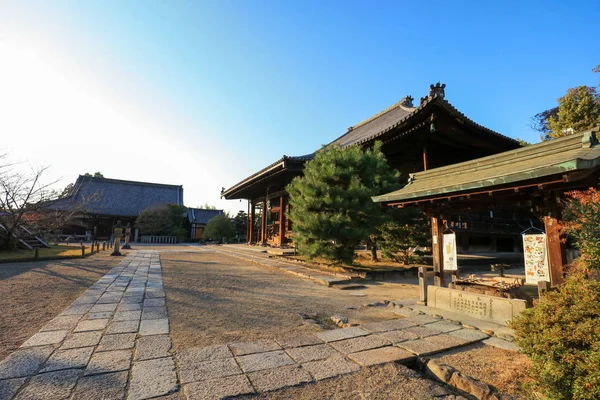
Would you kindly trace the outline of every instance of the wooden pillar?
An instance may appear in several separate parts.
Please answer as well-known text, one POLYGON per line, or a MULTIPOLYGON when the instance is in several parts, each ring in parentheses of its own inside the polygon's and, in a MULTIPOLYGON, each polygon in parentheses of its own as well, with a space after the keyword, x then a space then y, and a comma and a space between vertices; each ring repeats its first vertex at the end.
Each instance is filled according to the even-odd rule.
POLYGON ((280 209, 279 214, 279 231, 280 247, 282 247, 284 243, 284 236, 285 232, 284 225, 284 199, 283 195, 281 195, 279 205, 280 209))
POLYGON ((264 198, 262 213, 261 226, 261 241, 264 246, 266 243, 266 216, 268 211, 267 208, 267 197, 264 198))
POLYGON ((545 227, 548 253, 548 263, 550 275, 550 285, 554 287, 561 284, 563 280, 563 269, 564 261, 563 246, 561 245, 559 228, 558 219, 553 216, 546 216, 543 218, 545 227))
POLYGON ((247 235, 248 244, 252 244, 254 240, 254 228, 255 208, 255 203, 252 201, 250 201, 250 208, 248 226, 249 224, 248 231, 248 237, 247 235))
POLYGON ((445 287, 443 256, 443 230, 444 232, 443 221, 437 216, 435 217, 431 217, 432 241, 433 266, 434 268, 434 286, 445 287))
POLYGON ((422 151, 423 155, 423 169, 424 171, 427 170, 428 159, 428 155, 426 141, 423 145, 422 151))

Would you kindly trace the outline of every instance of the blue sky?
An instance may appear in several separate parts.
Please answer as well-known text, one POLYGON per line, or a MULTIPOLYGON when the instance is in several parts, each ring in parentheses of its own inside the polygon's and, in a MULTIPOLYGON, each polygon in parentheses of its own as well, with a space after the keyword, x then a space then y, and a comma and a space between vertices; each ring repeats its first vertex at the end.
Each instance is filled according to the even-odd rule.
POLYGON ((536 142, 539 135, 529 129, 529 117, 554 105, 570 86, 597 84, 599 77, 590 70, 600 63, 600 46, 596 23, 600 10, 599 1, 401 1, 247 1, 168 1, 0 2, 0 48, 6 68, 0 74, 19 97, 28 82, 33 82, 18 103, 13 92, 0 90, 0 108, 14 117, 11 124, 0 122, 3 138, 13 131, 16 138, 0 144, 12 156, 51 167, 52 174, 63 178, 62 185, 74 180, 78 173, 102 171, 107 177, 184 184, 186 205, 216 204, 234 211, 246 204, 218 201, 220 187, 228 187, 284 155, 307 154, 344 133, 346 129, 410 94, 417 100, 427 94, 430 83, 446 82, 446 99, 476 122, 509 136, 536 142))

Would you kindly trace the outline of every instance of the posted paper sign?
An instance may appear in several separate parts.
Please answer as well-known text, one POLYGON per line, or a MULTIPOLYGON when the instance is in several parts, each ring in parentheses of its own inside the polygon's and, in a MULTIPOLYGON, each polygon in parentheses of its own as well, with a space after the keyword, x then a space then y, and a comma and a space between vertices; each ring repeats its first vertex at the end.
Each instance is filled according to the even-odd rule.
POLYGON ((531 284, 537 284, 538 281, 550 281, 549 274, 548 260, 546 240, 546 234, 528 234, 522 236, 523 238, 524 259, 525 265, 526 283, 531 284))
POLYGON ((444 262, 443 266, 444 270, 450 270, 454 271, 458 269, 457 262, 456 237, 454 233, 448 234, 443 234, 443 250, 444 262))

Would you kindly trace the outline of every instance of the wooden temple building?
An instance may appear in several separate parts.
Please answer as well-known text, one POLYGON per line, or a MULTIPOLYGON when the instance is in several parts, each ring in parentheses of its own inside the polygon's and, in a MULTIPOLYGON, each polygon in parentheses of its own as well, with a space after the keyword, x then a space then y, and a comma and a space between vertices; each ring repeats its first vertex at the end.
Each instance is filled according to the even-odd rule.
POLYGON ((540 221, 546 235, 549 277, 549 281, 552 286, 560 284, 563 278, 563 267, 567 262, 565 244, 560 238, 559 225, 561 218, 561 201, 567 191, 582 190, 598 186, 600 178, 600 146, 598 138, 600 128, 595 128, 584 132, 482 158, 411 174, 405 186, 394 192, 374 197, 374 201, 393 207, 417 206, 432 217, 432 234, 434 269, 434 282, 436 286, 445 286, 442 241, 444 226, 443 221, 451 214, 499 209, 507 206, 526 216, 540 221))
MULTIPOLYGON (((390 165, 401 173, 401 179, 406 179, 409 173, 437 168, 492 155, 519 148, 519 142, 480 125, 468 118, 445 99, 445 84, 430 85, 429 95, 421 98, 418 105, 413 104, 413 98, 408 96, 392 106, 353 126, 328 145, 371 147, 375 141, 383 141, 382 149, 390 165)), ((290 242, 293 223, 286 216, 289 206, 285 187, 293 178, 302 174, 304 163, 314 158, 314 154, 293 157, 285 156, 227 189, 222 191, 222 197, 229 199, 247 199, 249 220, 247 237, 249 243, 276 246, 284 246, 290 242)), ((463 234, 465 242, 469 235, 476 237, 477 233, 462 220, 460 226, 465 228, 463 234)), ((481 235, 488 236, 489 227, 481 223, 481 235)), ((516 235, 512 231, 506 235, 516 235)))

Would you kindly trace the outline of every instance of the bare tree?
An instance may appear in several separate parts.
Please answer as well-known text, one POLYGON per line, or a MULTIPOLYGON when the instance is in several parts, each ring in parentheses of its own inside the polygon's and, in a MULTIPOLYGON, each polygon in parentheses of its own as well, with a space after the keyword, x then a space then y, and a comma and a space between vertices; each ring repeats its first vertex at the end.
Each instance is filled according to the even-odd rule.
MULTIPOLYGON (((24 232, 23 226, 27 226, 28 230, 38 233, 49 232, 56 230, 73 221, 84 214, 89 199, 80 199, 76 202, 68 198, 61 199, 60 207, 58 207, 58 194, 50 188, 58 181, 43 183, 42 176, 46 172, 47 166, 32 170, 26 173, 17 172, 12 164, 2 163, 0 167, 0 248, 15 248, 19 242, 19 238, 24 232)), ((1 157, 4 161, 7 157, 1 157)))

